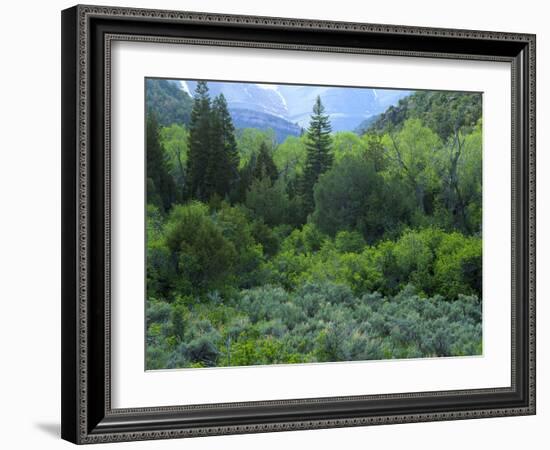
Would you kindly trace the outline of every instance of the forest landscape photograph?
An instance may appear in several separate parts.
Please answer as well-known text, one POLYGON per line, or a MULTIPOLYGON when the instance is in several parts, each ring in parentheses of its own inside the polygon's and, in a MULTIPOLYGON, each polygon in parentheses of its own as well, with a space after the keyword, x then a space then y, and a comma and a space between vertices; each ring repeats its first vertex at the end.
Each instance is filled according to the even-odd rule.
POLYGON ((417 358, 482 356, 482 93, 465 92, 178 79, 145 78, 146 223, 145 370, 321 363, 417 358))

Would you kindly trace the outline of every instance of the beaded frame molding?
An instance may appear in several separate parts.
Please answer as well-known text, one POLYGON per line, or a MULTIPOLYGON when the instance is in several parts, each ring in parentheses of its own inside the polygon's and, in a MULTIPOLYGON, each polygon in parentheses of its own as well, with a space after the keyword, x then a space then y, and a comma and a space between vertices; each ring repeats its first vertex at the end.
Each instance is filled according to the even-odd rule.
POLYGON ((77 5, 62 12, 62 437, 77 444, 230 434, 493 417, 535 414, 535 35, 523 34, 280 18, 77 5), (511 66, 512 104, 511 130, 512 162, 512 294, 511 387, 502 388, 287 400, 127 409, 111 408, 110 297, 110 81, 111 43, 116 40, 279 49, 510 62, 511 66))

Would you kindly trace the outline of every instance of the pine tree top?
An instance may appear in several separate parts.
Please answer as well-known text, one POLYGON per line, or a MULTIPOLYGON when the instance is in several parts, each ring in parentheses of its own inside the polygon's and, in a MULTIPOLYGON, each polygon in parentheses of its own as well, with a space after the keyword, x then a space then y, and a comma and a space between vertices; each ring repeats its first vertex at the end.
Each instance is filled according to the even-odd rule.
POLYGON ((328 115, 324 113, 325 109, 323 104, 322 104, 320 96, 318 95, 314 104, 309 126, 307 132, 309 143, 306 145, 313 145, 314 147, 323 146, 327 152, 330 146, 330 135, 332 130, 330 120, 328 115))
POLYGON ((325 108, 321 101, 320 95, 319 94, 316 98, 316 100, 313 107, 313 114, 316 115, 323 115, 325 111, 325 108))
POLYGON ((208 97, 209 93, 209 89, 206 81, 198 81, 195 91, 196 96, 199 97, 208 97))
POLYGON ((215 97, 214 101, 218 106, 227 108, 228 104, 227 105, 227 101, 223 93, 220 93, 219 95, 215 97))
POLYGON ((321 100, 320 96, 317 96, 316 100, 314 104, 309 126, 307 132, 308 136, 311 140, 315 140, 320 135, 328 136, 332 130, 329 116, 325 112, 325 108, 321 100))

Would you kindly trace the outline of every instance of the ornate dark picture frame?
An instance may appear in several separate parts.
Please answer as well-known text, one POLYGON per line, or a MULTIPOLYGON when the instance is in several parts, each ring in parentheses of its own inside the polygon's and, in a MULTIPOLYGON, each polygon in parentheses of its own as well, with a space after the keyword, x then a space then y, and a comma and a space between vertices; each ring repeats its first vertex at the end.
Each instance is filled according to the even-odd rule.
POLYGON ((535 414, 535 35, 336 22, 90 6, 76 6, 62 12, 62 437, 76 444, 352 426, 535 414), (425 57, 510 62, 512 69, 512 212, 512 385, 503 388, 324 398, 205 405, 119 409, 111 408, 110 292, 110 44, 116 40, 231 46, 425 57))

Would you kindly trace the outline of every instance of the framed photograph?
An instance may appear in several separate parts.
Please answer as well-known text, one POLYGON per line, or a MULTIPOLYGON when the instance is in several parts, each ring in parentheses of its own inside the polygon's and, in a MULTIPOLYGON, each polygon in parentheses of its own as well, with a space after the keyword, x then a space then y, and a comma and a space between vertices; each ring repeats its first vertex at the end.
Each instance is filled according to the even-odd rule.
POLYGON ((535 414, 535 35, 91 6, 77 6, 62 11, 62 437, 76 444, 535 414))

